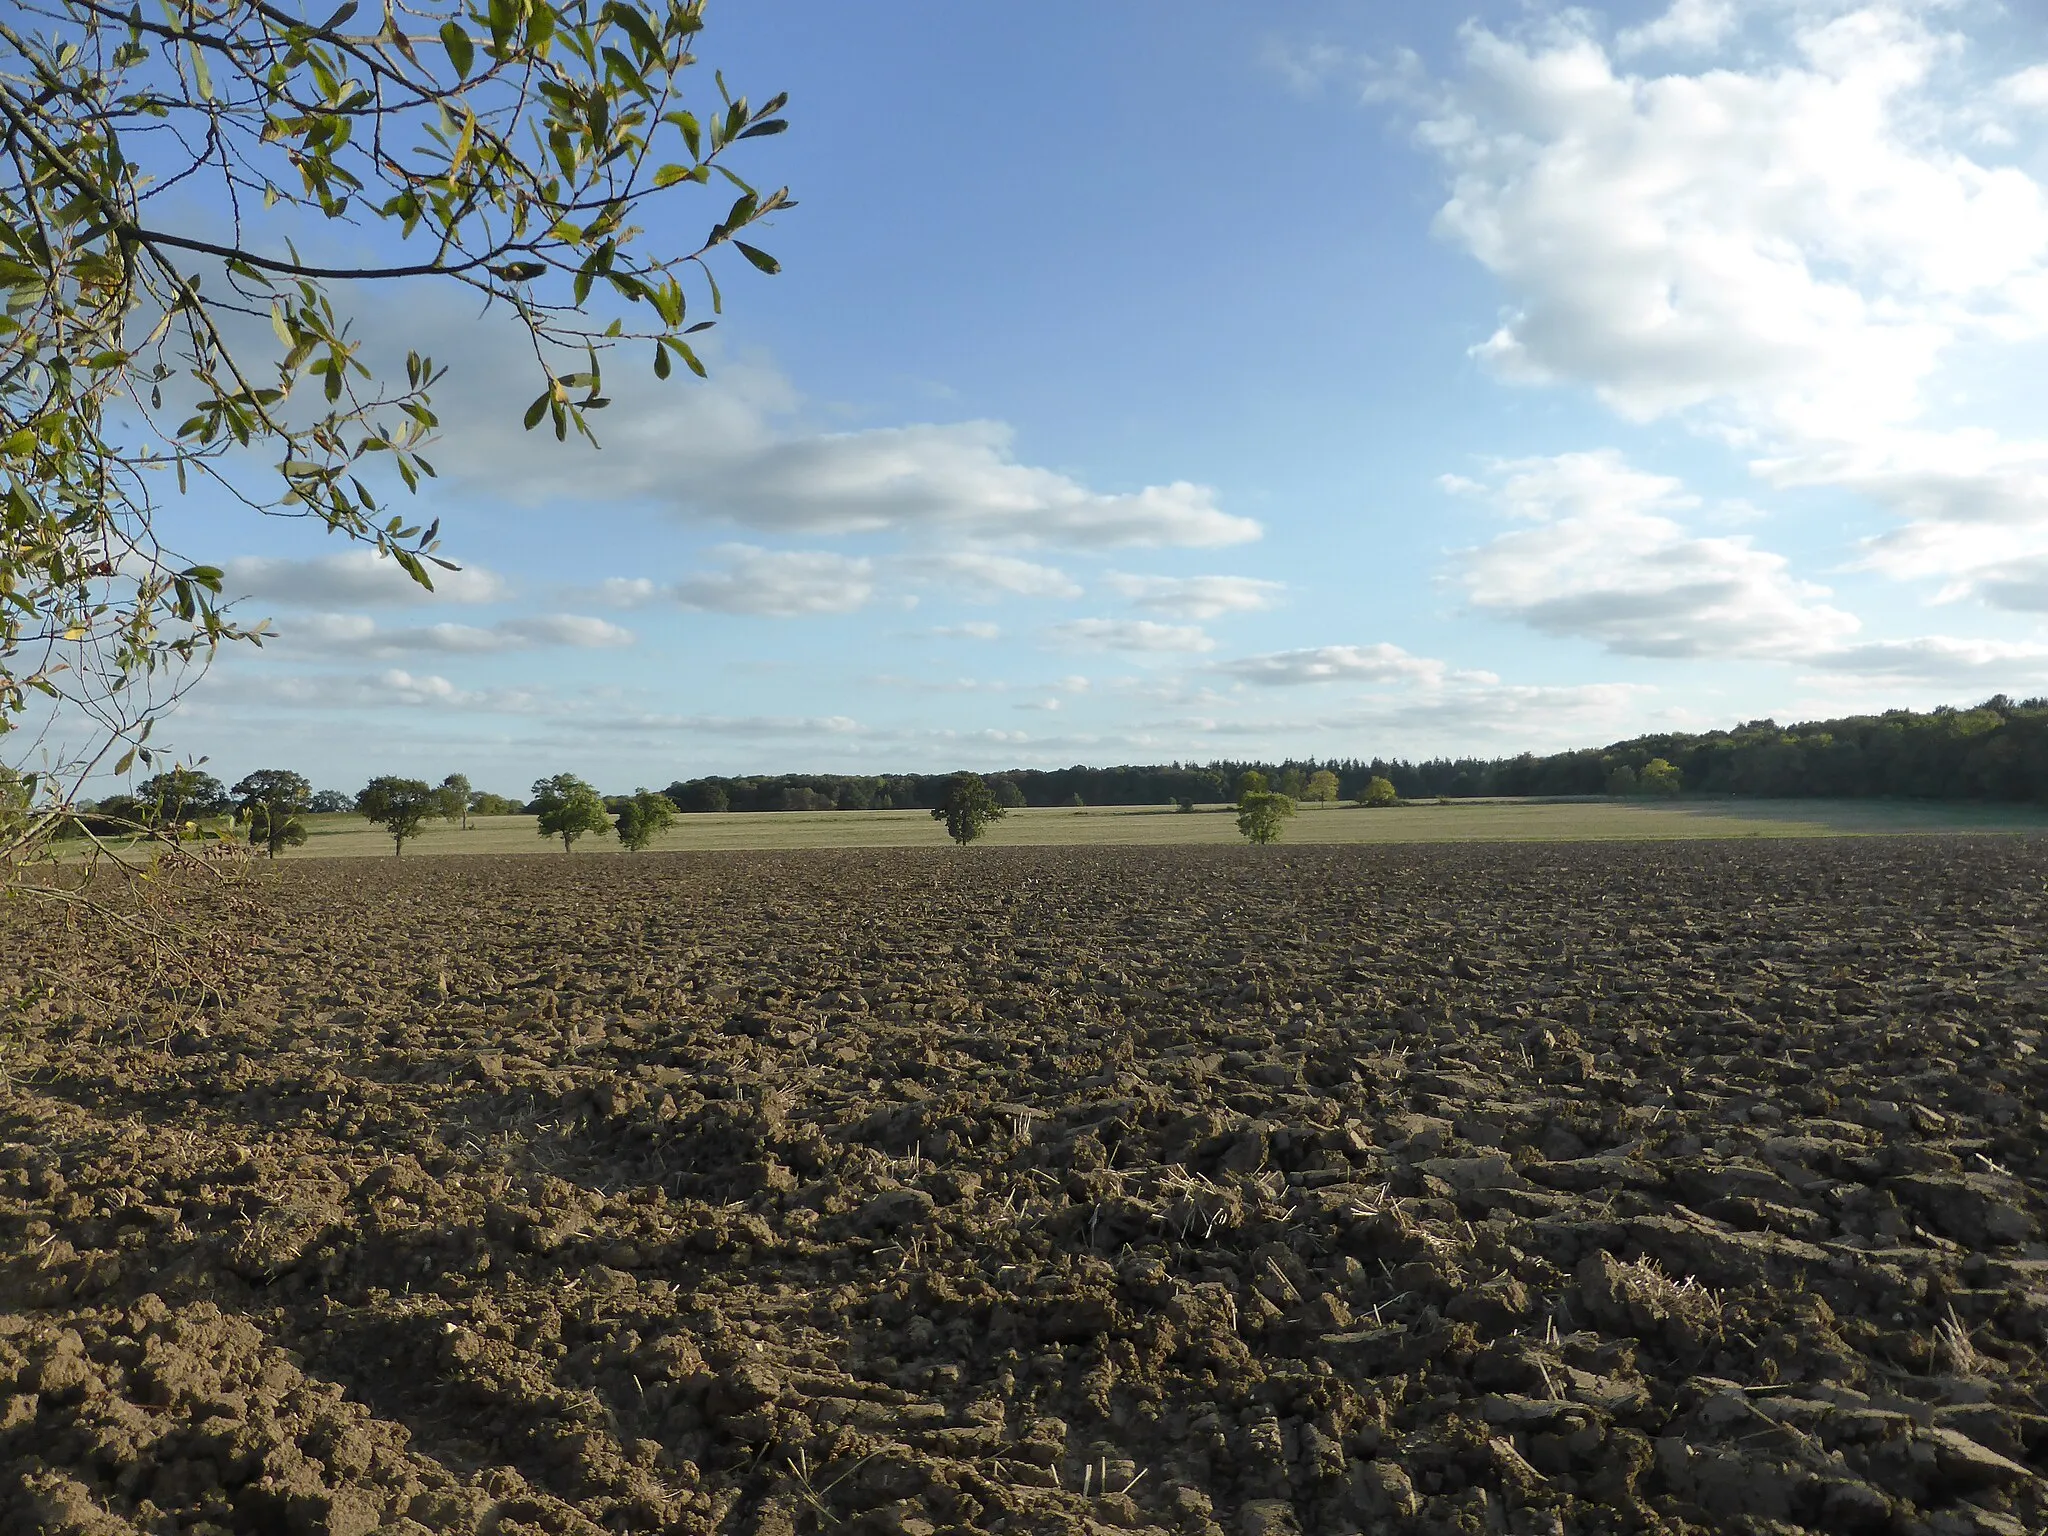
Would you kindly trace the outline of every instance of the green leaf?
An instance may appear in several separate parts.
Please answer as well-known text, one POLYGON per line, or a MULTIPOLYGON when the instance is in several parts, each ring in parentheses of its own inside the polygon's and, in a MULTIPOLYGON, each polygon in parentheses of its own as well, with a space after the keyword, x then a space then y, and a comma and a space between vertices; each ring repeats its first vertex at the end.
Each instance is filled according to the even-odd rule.
POLYGON ((453 19, 441 26, 440 33, 448 58, 459 79, 467 78, 473 62, 473 44, 464 29, 453 19))
POLYGON ((708 377, 707 370, 687 343, 675 337, 663 337, 662 345, 673 351, 682 358, 686 366, 700 378, 708 377))
POLYGON ((768 119, 754 124, 743 131, 736 137, 743 139, 779 134, 787 130, 789 124, 784 119, 768 119))
POLYGON ((654 359, 654 371, 657 378, 666 379, 670 376, 672 369, 667 348, 657 343, 654 359))
POLYGON ((693 178, 691 168, 676 164, 665 164, 657 170, 653 179, 654 188, 662 189, 693 178))
POLYGON ((529 431, 539 424, 553 397, 551 390, 542 393, 529 407, 523 416, 523 427, 529 431))
POLYGON ((733 244, 746 258, 751 264, 761 271, 772 275, 781 272, 780 264, 773 256, 766 252, 741 241, 733 240, 733 244))

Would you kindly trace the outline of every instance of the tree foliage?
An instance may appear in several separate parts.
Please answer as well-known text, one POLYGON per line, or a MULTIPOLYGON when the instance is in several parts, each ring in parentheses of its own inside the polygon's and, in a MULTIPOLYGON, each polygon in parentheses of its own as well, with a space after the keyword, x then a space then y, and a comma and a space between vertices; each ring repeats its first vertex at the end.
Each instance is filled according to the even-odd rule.
POLYGON ((264 844, 273 860, 284 847, 303 844, 306 834, 299 817, 310 811, 313 794, 310 782, 303 776, 290 770, 270 769, 253 771, 235 784, 232 791, 238 807, 248 822, 250 842, 264 844))
POLYGON ((542 837, 560 837, 566 852, 573 852, 573 843, 586 834, 603 832, 611 827, 610 817, 603 800, 593 786, 571 774, 563 773, 536 781, 532 787, 532 809, 539 818, 538 831, 542 837))
POLYGON ((658 376, 704 370, 691 341, 721 304, 710 257, 728 244, 749 267, 773 273, 776 260, 741 237, 791 200, 745 182, 728 162, 739 142, 780 132, 782 96, 755 105, 715 81, 687 80, 703 24, 702 0, 449 0, 300 12, 262 0, 177 0, 132 8, 94 0, 18 0, 0 10, 0 670, 0 736, 38 710, 82 735, 59 771, 41 775, 53 807, 110 754, 150 764, 149 726, 222 643, 263 636, 223 611, 221 571, 168 549, 160 517, 165 496, 195 490, 253 511, 305 518, 373 548, 431 587, 438 530, 389 514, 388 494, 434 473, 425 456, 442 368, 416 351, 387 373, 350 327, 347 298, 419 281, 509 315, 531 341, 536 394, 524 424, 588 437, 617 348, 631 345, 658 376), (668 246, 646 234, 679 222, 649 205, 705 195, 700 237, 668 246))
POLYGON ((458 773, 448 775, 437 788, 440 799, 439 813, 444 820, 459 821, 464 830, 468 830, 473 788, 466 776, 458 773))
POLYGON ((438 791, 423 780, 384 776, 372 780, 357 796, 355 809, 373 823, 385 826, 394 839, 394 856, 402 855, 403 844, 418 835, 426 820, 438 811, 438 791))
POLYGON ((979 775, 969 772, 959 772, 949 778, 943 798, 931 811, 932 819, 944 822, 950 838, 963 847, 982 836, 990 825, 1006 816, 1008 811, 997 799, 987 782, 979 775))
POLYGON ((1374 775, 1368 781, 1357 797, 1357 805, 1368 808, 1384 808, 1399 805, 1399 795, 1393 782, 1384 776, 1374 775))
POLYGON ((1285 821, 1296 814, 1296 804, 1292 797, 1263 789, 1249 789, 1241 794, 1237 803, 1237 823, 1240 833, 1254 845, 1264 845, 1276 841, 1281 834, 1285 821))
POLYGON ((1335 803, 1339 798, 1340 782, 1336 773, 1327 769, 1319 769, 1309 775, 1300 793, 1300 799, 1306 802, 1321 803, 1335 803))
POLYGON ((630 851, 642 851, 656 838, 672 828, 677 814, 675 807, 665 794, 637 788, 633 796, 618 807, 615 824, 619 840, 630 851))
POLYGON ((148 808, 147 820, 152 824, 174 826, 187 821, 219 816, 230 810, 234 803, 218 778, 193 766, 178 766, 153 775, 135 786, 135 798, 148 808))
POLYGON ((519 814, 523 806, 510 798, 486 791, 477 791, 472 794, 471 813, 477 816, 502 816, 519 814))
POLYGON ((1637 776, 1641 791, 1646 794, 1670 797, 1678 794, 1682 786, 1682 772, 1663 757, 1657 757, 1644 764, 1637 776))

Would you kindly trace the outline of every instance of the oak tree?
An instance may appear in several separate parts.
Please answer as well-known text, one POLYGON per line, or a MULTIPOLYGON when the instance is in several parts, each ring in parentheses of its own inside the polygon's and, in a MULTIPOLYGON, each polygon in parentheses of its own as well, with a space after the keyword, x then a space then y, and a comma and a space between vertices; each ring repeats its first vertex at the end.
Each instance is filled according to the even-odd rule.
POLYGON ((310 811, 313 794, 311 784, 304 776, 289 770, 257 770, 237 782, 232 789, 237 805, 248 822, 250 843, 263 843, 273 860, 284 847, 303 844, 306 834, 299 817, 310 811))
POLYGON ((656 838, 672 828, 677 814, 675 806, 664 793, 648 791, 642 788, 619 806, 615 823, 617 834, 622 844, 630 851, 642 851, 656 838))
POLYGON ((394 839, 394 857, 402 855, 403 842, 416 837, 425 822, 438 808, 438 792, 423 780, 383 776, 372 780, 357 796, 355 809, 373 823, 383 825, 394 839))
POLYGON ((610 817, 603 800, 593 786, 571 774, 563 773, 536 781, 532 787, 534 810, 538 817, 538 833, 544 837, 560 836, 566 852, 573 852, 573 843, 586 834, 603 832, 610 827, 610 817))
POLYGON ((960 772, 951 776, 947 782, 939 804, 931 810, 932 819, 944 822, 949 836, 962 847, 982 836, 990 824, 1007 816, 1007 809, 999 803, 985 780, 972 772, 960 772))

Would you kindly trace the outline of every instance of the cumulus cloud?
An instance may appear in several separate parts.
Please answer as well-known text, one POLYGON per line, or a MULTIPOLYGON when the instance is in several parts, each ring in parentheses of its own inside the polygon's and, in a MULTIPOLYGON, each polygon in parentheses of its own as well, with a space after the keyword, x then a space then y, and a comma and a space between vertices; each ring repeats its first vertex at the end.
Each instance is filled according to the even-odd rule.
MULTIPOLYGON (((1635 420, 1710 406, 1728 425, 1805 438, 1859 440, 1919 413, 1927 379, 1947 350, 1963 336, 2039 335, 2048 325, 2048 192, 2022 169, 1980 163, 1925 130, 1940 117, 1929 86, 1948 45, 1902 7, 1798 8, 1791 25, 1791 58, 1767 65, 1648 76, 1621 74, 1584 19, 1555 24, 1528 41, 1476 27, 1466 31, 1468 73, 1423 124, 1423 138, 1443 157, 1453 183, 1438 226, 1503 280, 1515 310, 1478 352, 1508 379, 1583 382, 1635 420)), ((1654 26, 1707 38, 1715 6, 1678 6, 1654 26)))
POLYGON ((1054 567, 1016 557, 977 551, 948 551, 905 556, 896 562, 897 569, 914 582, 943 588, 946 595, 973 602, 986 602, 1008 597, 1063 599, 1079 596, 1083 589, 1064 572, 1054 567))
POLYGON ((486 626, 445 623, 408 627, 383 627, 367 614, 313 613, 286 620, 277 627, 277 639, 290 651, 316 650, 324 654, 393 657, 422 652, 468 655, 484 655, 550 646, 592 649, 622 648, 634 643, 632 631, 595 617, 563 613, 514 617, 486 626))
POLYGON ((1129 599, 1135 607, 1180 619, 1207 620, 1231 614, 1258 612, 1272 608, 1286 588, 1281 582, 1236 576, 1169 577, 1112 573, 1105 580, 1110 589, 1129 599))
POLYGON ((1048 633, 1054 643, 1071 649, 1154 653, 1187 653, 1211 650, 1215 642, 1199 626, 1162 624, 1152 620, 1078 619, 1050 627, 1048 633))
POLYGON ((2013 106, 2025 109, 2048 110, 2048 64, 2037 64, 2017 71, 2000 80, 1996 89, 1997 96, 2013 106))
POLYGON ((1488 267, 1506 290, 1507 315, 1475 353, 1507 381, 1584 385, 1631 421, 1673 417, 1751 453, 1753 470, 1774 487, 1841 487, 1867 496, 1902 525, 1864 547, 1863 566, 1900 579, 1951 577, 1951 597, 2003 560, 2048 553, 2048 441, 1939 419, 2010 387, 2005 358, 2048 337, 2048 185, 2028 158, 1998 152, 2040 131, 2048 64, 2023 65, 1987 85, 1969 39, 1934 27, 1943 6, 1830 1, 1764 6, 1681 0, 1605 45, 1590 11, 1556 12, 1514 31, 1467 27, 1463 70, 1449 82, 1414 78, 1397 95, 1416 115, 1420 139, 1444 164, 1449 188, 1437 229, 1488 267))
POLYGON ((1551 636, 1593 640, 1615 654, 1663 658, 1793 658, 1833 648, 1859 629, 1857 618, 1826 603, 1827 589, 1793 578, 1783 557, 1755 548, 1748 536, 1690 537, 1672 515, 1699 505, 1676 480, 1632 469, 1612 450, 1516 461, 1500 466, 1487 490, 1503 512, 1532 524, 1458 556, 1453 571, 1475 609, 1520 622, 1551 636))
POLYGON ((888 533, 926 544, 968 542, 1081 548, 1227 546, 1259 538, 1258 522, 1223 511, 1209 487, 1171 478, 1133 489, 1105 489, 1018 458, 1013 428, 999 421, 925 422, 829 433, 806 425, 797 392, 777 371, 759 363, 723 360, 708 385, 634 386, 591 420, 603 449, 519 430, 520 413, 532 393, 532 365, 507 327, 439 314, 414 315, 408 346, 433 341, 433 355, 458 360, 467 386, 441 405, 442 438, 434 458, 444 477, 529 508, 551 503, 652 502, 680 516, 789 537, 888 533))
POLYGON ((1740 18, 1734 0, 1675 0, 1668 10, 1647 24, 1622 30, 1616 37, 1618 51, 1627 55, 1650 50, 1701 51, 1712 49, 1737 28, 1740 18))
POLYGON ((874 595, 873 561, 822 551, 774 551, 735 543, 714 551, 724 560, 722 568, 702 571, 681 579, 666 590, 668 596, 685 607, 722 613, 774 617, 844 615, 864 608, 874 595))
POLYGON ((1443 662, 1413 655, 1390 643, 1367 645, 1337 645, 1288 650, 1245 657, 1217 664, 1213 670, 1241 681, 1266 686, 1287 687, 1336 682, 1438 684, 1444 679, 1447 670, 1443 662))
POLYGON ((451 572, 429 566, 435 589, 430 592, 412 579, 394 561, 369 549, 353 549, 307 559, 247 556, 230 559, 223 566, 223 593, 229 597, 306 608, 328 608, 423 604, 437 600, 471 604, 499 601, 508 595, 507 583, 497 573, 473 564, 451 572))

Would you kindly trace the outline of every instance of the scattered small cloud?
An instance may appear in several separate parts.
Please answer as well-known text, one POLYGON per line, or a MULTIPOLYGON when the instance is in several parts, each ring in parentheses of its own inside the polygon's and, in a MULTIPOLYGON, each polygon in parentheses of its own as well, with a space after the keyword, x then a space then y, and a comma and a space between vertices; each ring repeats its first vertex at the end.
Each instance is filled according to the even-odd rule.
POLYGON ((865 607, 875 593, 872 560, 821 551, 772 551, 744 544, 731 544, 713 551, 723 560, 723 568, 703 571, 681 579, 666 590, 669 597, 686 608, 738 615, 785 617, 845 615, 865 607))
POLYGON ((948 551, 900 557, 894 567, 909 580, 943 588, 945 595, 971 602, 988 602, 1010 597, 1063 599, 1079 596, 1083 589, 1064 572, 1054 567, 1016 557, 977 551, 948 551))
POLYGON ((1382 643, 1370 645, 1336 645, 1281 651, 1244 657, 1218 664, 1211 670, 1242 682, 1269 687, 1289 687, 1338 682, 1440 684, 1448 670, 1442 661, 1412 655, 1396 645, 1382 643))
POLYGON ((230 558, 222 567, 224 597, 302 608, 331 609, 371 606, 417 606, 438 600, 473 605, 499 601, 510 595, 507 582, 495 572, 472 563, 452 572, 428 566, 434 585, 432 592, 421 586, 391 559, 368 549, 354 549, 306 559, 253 556, 230 558))
POLYGON ((1112 573, 1105 578, 1105 584, 1140 609, 1174 618, 1201 621, 1233 614, 1260 612, 1274 607, 1285 590, 1285 583, 1239 576, 1170 577, 1112 573))
POLYGON ((1053 626, 1047 632, 1055 644, 1069 649, 1150 653, 1188 653, 1212 650, 1215 643, 1199 626, 1164 624, 1147 620, 1118 620, 1092 618, 1075 620, 1053 626))
POLYGON ((409 627, 383 627, 367 614, 313 613, 285 619, 275 628, 279 646, 291 654, 314 650, 326 655, 358 655, 388 658, 429 651, 456 655, 485 655, 550 646, 590 649, 619 649, 634 644, 634 632, 596 617, 563 613, 509 618, 484 627, 447 622, 409 627))

